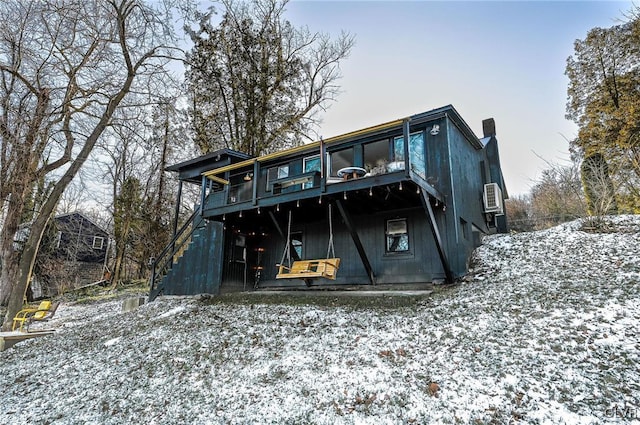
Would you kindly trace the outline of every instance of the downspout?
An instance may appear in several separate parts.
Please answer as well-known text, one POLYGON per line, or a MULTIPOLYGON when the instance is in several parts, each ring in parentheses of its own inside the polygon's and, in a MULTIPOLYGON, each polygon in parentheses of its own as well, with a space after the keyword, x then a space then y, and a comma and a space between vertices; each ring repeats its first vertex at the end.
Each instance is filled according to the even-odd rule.
POLYGON ((452 157, 451 140, 450 136, 451 132, 450 129, 450 125, 451 121, 448 114, 445 112, 445 116, 447 124, 447 147, 448 161, 449 175, 451 191, 451 196, 453 212, 456 243, 460 242, 459 241, 459 226, 457 218, 458 216, 457 212, 456 191, 454 182, 452 157))

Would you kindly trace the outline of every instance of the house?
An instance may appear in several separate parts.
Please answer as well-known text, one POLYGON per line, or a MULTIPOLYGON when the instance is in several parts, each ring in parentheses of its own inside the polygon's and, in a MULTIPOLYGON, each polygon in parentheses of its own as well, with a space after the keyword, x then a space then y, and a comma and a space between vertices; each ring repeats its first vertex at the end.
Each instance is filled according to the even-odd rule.
POLYGON ((107 253, 107 247, 109 239, 109 235, 107 231, 103 229, 86 216, 79 212, 64 214, 54 217, 54 221, 56 233, 55 244, 55 249, 56 255, 68 261, 73 262, 100 264, 104 263, 107 253))
POLYGON ((451 282, 467 273, 470 255, 484 235, 507 230, 504 202, 507 193, 501 169, 493 118, 483 121, 483 138, 477 137, 454 108, 451 105, 327 139, 254 158, 232 150, 220 150, 166 168, 178 174, 181 193, 183 183, 200 185, 200 205, 153 265, 150 299, 161 294, 190 294, 263 288, 343 287, 347 285, 383 285, 397 288, 434 282, 451 282), (319 260, 339 257, 338 267, 330 275, 323 275, 326 262, 299 263, 293 274, 289 268, 297 260, 319 260))
POLYGON ((47 231, 42 246, 40 255, 46 255, 49 260, 37 267, 31 285, 31 289, 34 298, 54 295, 59 292, 103 280, 109 244, 109 233, 79 211, 55 216, 47 231))

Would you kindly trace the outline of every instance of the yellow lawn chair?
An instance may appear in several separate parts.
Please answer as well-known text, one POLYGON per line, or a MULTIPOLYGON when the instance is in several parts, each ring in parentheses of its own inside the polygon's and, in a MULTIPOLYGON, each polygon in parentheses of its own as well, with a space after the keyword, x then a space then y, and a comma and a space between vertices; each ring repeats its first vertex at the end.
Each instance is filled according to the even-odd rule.
POLYGON ((26 323, 26 331, 28 332, 29 325, 34 321, 43 321, 48 320, 54 315, 59 303, 53 303, 50 301, 42 301, 38 307, 39 308, 28 308, 20 310, 13 319, 13 323, 12 330, 15 330, 19 323, 19 331, 22 332, 26 323))

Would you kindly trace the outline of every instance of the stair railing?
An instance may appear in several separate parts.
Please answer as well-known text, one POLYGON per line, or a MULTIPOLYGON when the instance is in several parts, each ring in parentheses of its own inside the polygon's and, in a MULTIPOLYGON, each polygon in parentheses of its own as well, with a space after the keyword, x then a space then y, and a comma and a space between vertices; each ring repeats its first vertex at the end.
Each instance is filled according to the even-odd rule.
POLYGON ((159 290, 159 284, 171 267, 174 262, 181 253, 186 245, 191 241, 191 237, 204 221, 200 213, 200 209, 196 208, 189 218, 180 228, 172 239, 158 256, 157 258, 150 260, 151 266, 150 289, 150 302, 155 297, 154 290, 159 290))

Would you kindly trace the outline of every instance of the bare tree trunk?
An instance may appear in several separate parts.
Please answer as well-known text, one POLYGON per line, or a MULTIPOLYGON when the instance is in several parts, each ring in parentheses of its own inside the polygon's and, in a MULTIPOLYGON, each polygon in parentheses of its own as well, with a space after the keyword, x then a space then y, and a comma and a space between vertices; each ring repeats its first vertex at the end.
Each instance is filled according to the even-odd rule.
MULTIPOLYGON (((3 82, 11 80, 12 85, 2 84, 3 95, 15 95, 14 99, 0 104, 0 133, 4 141, 11 139, 11 150, 0 148, 0 175, 4 176, 7 157, 15 154, 18 158, 10 158, 18 171, 17 178, 2 181, 3 201, 8 194, 12 203, 2 225, 0 252, 3 256, 0 300, 8 302, 3 329, 11 328, 12 319, 22 305, 45 229, 63 193, 85 162, 112 119, 116 110, 129 92, 135 79, 144 76, 155 82, 164 71, 164 67, 175 49, 170 25, 166 25, 166 12, 136 0, 112 0, 87 4, 78 0, 61 3, 31 2, 28 8, 21 5, 19 1, 4 2, 0 14, 0 54, 20 58, 11 64, 0 63, 3 82), (62 167, 68 167, 56 182, 31 224, 29 234, 20 254, 12 243, 22 215, 25 200, 30 194, 35 182, 62 167), (60 149, 60 158, 53 160, 45 156, 60 149), (53 26, 46 25, 49 14, 55 17, 53 26), (19 23, 17 38, 10 26, 19 23), (52 82, 52 89, 40 86, 44 82, 52 82), (53 142, 58 148, 50 148, 53 142)), ((154 88, 147 86, 150 95, 154 88)))
POLYGON ((131 70, 120 91, 110 99, 104 112, 96 126, 88 137, 84 145, 75 160, 71 161, 70 166, 62 177, 55 185, 52 191, 32 225, 28 240, 25 244, 20 260, 19 271, 13 283, 2 330, 9 330, 14 316, 20 309, 31 278, 33 267, 46 226, 56 207, 65 189, 73 179, 87 159, 93 148, 111 120, 116 109, 129 91, 136 74, 131 70))
POLYGON ((5 317, 2 330, 9 330, 12 325, 12 319, 15 315, 22 307, 27 291, 36 257, 44 231, 51 215, 42 220, 43 215, 40 215, 32 225, 29 238, 26 243, 22 252, 15 277, 12 281, 13 285, 7 307, 7 314, 5 317))

